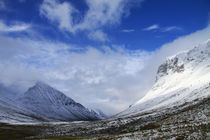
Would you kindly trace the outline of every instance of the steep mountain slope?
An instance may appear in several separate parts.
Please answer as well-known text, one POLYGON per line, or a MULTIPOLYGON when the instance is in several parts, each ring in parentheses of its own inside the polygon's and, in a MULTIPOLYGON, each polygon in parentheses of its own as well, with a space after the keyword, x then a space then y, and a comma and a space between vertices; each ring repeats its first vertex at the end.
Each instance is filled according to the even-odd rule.
POLYGON ((99 109, 95 109, 97 110, 93 110, 100 116, 101 119, 105 119, 109 118, 104 112, 99 109))
POLYGON ((7 88, 0 84, 0 117, 0 122, 6 122, 4 123, 11 122, 9 123, 18 122, 28 122, 37 121, 36 119, 24 113, 27 111, 20 107, 20 102, 16 99, 18 98, 15 93, 14 93, 8 88, 7 88))
POLYGON ((80 104, 76 102, 59 91, 41 82, 37 82, 36 85, 28 89, 28 90, 21 99, 20 99, 22 103, 22 107, 26 109, 31 116, 35 116, 44 120, 49 120, 66 121, 93 120, 97 120, 101 118, 98 114, 91 110, 91 111, 86 108, 80 104))
POLYGON ((141 99, 133 105, 133 106, 118 114, 117 117, 127 115, 136 114, 141 112, 146 111, 162 108, 162 109, 172 107, 178 106, 196 100, 209 97, 210 95, 209 87, 210 77, 210 39, 208 41, 202 44, 187 52, 183 52, 174 56, 170 57, 159 67, 156 78, 156 82, 150 91, 141 99))

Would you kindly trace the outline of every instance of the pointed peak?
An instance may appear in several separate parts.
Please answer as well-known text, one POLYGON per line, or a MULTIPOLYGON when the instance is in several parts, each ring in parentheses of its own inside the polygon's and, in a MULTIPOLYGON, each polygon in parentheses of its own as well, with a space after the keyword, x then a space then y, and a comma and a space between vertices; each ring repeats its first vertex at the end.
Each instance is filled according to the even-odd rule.
POLYGON ((41 81, 37 81, 35 85, 35 87, 51 87, 45 83, 41 81))
POLYGON ((34 94, 35 92, 36 96, 38 94, 47 94, 48 92, 52 94, 53 93, 61 93, 59 91, 47 84, 41 81, 37 81, 34 86, 30 87, 25 93, 26 95, 29 94, 33 93, 34 94))

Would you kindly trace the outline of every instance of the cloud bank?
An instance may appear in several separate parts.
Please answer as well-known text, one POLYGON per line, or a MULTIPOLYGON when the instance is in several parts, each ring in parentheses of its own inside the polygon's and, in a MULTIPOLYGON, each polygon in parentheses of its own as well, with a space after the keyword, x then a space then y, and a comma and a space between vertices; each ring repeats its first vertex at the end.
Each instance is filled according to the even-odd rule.
POLYGON ((186 36, 180 37, 172 42, 164 45, 158 50, 151 52, 140 50, 131 51, 126 49, 122 46, 117 46, 113 45, 109 46, 101 46, 100 50, 90 46, 84 49, 84 48, 70 44, 66 44, 59 42, 42 41, 32 40, 28 38, 16 38, 0 36, 0 78, 1 76, 0 83, 12 87, 10 86, 20 87, 19 92, 22 93, 29 87, 33 85, 37 80, 41 80, 55 87, 77 101, 91 108, 98 108, 109 114, 114 114, 126 108, 131 104, 138 100, 145 95, 146 91, 151 87, 155 80, 155 75, 158 67, 164 60, 168 56, 173 55, 181 51, 190 49, 200 43, 209 39, 210 29, 210 25, 204 29, 186 36))

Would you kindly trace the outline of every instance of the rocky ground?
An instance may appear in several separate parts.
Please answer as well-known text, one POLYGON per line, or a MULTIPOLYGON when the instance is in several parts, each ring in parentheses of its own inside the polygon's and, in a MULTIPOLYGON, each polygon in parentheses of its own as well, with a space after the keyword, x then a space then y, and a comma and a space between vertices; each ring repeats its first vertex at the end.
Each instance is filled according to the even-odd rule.
POLYGON ((57 123, 55 124, 50 123, 25 125, 18 125, 0 124, 0 139, 12 139, 10 140, 19 139, 124 139, 128 138, 135 139, 149 139, 147 138, 154 139, 200 139, 198 140, 206 139, 210 139, 210 97, 202 100, 194 101, 194 105, 189 103, 172 109, 158 110, 152 110, 152 111, 125 117, 119 118, 114 118, 100 121, 88 122, 57 123), (177 108, 181 108, 181 110, 175 109, 177 108))

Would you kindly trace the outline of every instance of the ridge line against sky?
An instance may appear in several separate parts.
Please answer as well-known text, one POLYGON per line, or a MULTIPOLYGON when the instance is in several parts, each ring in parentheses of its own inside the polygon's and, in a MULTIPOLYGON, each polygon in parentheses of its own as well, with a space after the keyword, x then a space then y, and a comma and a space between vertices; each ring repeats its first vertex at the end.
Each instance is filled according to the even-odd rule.
POLYGON ((103 111, 108 114, 113 114, 119 112, 144 96, 146 91, 153 85, 157 68, 167 56, 173 55, 181 51, 190 49, 202 42, 209 39, 210 29, 208 22, 210 8, 206 5, 208 1, 199 1, 191 0, 191 4, 187 1, 169 2, 165 0, 160 0, 158 4, 156 0, 138 0, 132 3, 127 0, 117 0, 113 2, 106 0, 80 0, 76 1, 54 0, 33 0, 29 1, 25 0, 0 0, 0 83, 8 87, 16 89, 21 93, 34 84, 36 80, 41 80, 58 89, 77 101, 91 108, 99 107, 103 111), (169 15, 161 15, 168 10, 169 15), (178 12, 176 6, 180 7, 178 12), (192 17, 187 18, 191 13, 192 17), (197 11, 195 15, 195 7, 197 11), (160 15, 153 15, 155 13, 160 15))

